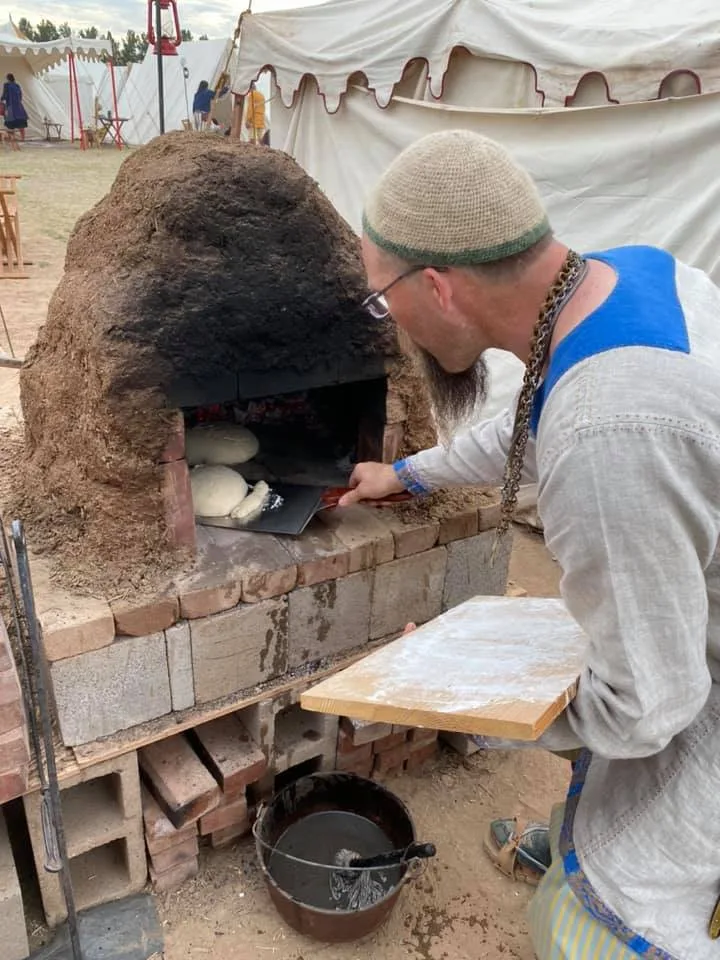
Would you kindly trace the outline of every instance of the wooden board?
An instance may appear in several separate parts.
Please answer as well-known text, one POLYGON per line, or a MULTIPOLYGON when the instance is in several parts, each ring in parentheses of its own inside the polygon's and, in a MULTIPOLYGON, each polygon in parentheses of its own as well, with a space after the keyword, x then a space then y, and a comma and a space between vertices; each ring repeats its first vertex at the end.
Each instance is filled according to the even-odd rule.
POLYGON ((463 733, 535 741, 572 700, 586 649, 586 638, 559 599, 475 597, 309 689, 300 697, 303 709, 363 719, 463 733))

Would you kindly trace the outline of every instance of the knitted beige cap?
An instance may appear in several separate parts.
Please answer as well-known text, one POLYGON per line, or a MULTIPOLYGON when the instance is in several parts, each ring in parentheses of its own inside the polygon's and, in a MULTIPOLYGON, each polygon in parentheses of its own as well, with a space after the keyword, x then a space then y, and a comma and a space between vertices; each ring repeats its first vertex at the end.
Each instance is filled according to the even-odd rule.
POLYGON ((425 136, 403 151, 388 168, 368 199, 363 218, 363 230, 376 246, 409 261, 440 266, 459 266, 492 262, 527 250, 551 230, 539 193, 529 175, 513 161, 504 148, 492 140, 466 130, 453 130, 425 136))

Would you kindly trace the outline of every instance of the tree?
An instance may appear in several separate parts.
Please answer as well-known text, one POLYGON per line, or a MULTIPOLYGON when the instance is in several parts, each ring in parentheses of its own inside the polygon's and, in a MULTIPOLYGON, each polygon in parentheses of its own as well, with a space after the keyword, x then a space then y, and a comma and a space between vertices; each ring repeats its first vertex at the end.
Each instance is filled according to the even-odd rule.
POLYGON ((209 40, 209 38, 207 34, 204 34, 199 37, 200 42, 201 41, 205 41, 209 40))
POLYGON ((193 36, 190 30, 185 29, 181 29, 181 38, 183 42, 193 42, 193 36))
POLYGON ((92 27, 79 30, 79 37, 86 39, 98 39, 100 35, 96 27, 92 26, 92 27))

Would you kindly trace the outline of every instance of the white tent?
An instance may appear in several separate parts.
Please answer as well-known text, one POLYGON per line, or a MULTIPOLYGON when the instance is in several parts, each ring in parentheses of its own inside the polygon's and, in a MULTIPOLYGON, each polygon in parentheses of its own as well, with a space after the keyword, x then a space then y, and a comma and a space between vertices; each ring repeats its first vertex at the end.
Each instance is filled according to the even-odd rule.
POLYGON ((70 53, 74 53, 78 59, 78 77, 83 59, 95 60, 103 54, 110 54, 110 42, 100 40, 84 40, 72 37, 45 43, 33 43, 17 36, 14 24, 10 22, 0 27, 0 73, 4 76, 11 72, 23 90, 23 100, 28 116, 28 136, 45 136, 44 120, 63 124, 65 136, 69 128, 69 117, 64 99, 59 97, 54 89, 43 81, 42 74, 54 66, 66 60, 70 53))
MULTIPOLYGON (((402 148, 427 132, 458 127, 474 129, 503 142, 536 179, 558 236, 583 251, 626 243, 655 243, 720 278, 720 190, 714 146, 720 139, 720 39, 712 0, 656 0, 631 5, 622 0, 606 0, 601 4, 579 4, 574 0, 409 0, 399 5, 381 0, 333 0, 320 6, 245 17, 233 90, 241 95, 262 69, 273 71, 277 90, 271 135, 273 146, 285 149, 314 177, 343 216, 359 232, 364 195, 402 148), (687 94, 685 99, 656 99, 687 94)), ((495 354, 490 361, 493 378, 490 412, 507 401, 518 386, 521 364, 509 355, 495 354)))
MULTIPOLYGON (((232 40, 209 40, 183 43, 179 49, 179 56, 163 57, 165 120, 165 131, 182 129, 184 119, 192 119, 192 100, 200 82, 206 80, 212 88, 225 69, 232 71, 236 68, 232 40), (185 80, 182 67, 187 67, 189 77, 185 80)), ((129 119, 122 133, 129 144, 144 144, 159 134, 159 115, 157 69, 157 59, 150 48, 142 63, 134 65, 127 78, 120 100, 120 115, 129 119)), ((220 120, 229 123, 232 99, 228 96, 218 103, 215 112, 220 120)))
MULTIPOLYGON (((96 101, 102 113, 114 112, 110 68, 107 63, 77 60, 76 68, 83 123, 91 123, 95 114, 96 101)), ((43 77, 43 81, 62 104, 68 117, 70 113, 70 102, 71 94, 69 70, 67 64, 62 64, 48 71, 43 77)), ((128 74, 128 67, 114 67, 116 92, 119 102, 128 74)))

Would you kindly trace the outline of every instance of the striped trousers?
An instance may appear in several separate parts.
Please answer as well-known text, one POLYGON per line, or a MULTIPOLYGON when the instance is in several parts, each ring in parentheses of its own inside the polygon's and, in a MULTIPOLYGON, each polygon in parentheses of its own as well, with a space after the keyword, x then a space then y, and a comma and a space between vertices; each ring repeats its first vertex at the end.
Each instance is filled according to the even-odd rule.
POLYGON ((594 919, 579 902, 567 883, 558 844, 564 811, 563 805, 554 808, 551 815, 550 834, 552 864, 538 888, 529 908, 529 922, 531 938, 538 960, 638 960, 638 954, 614 936, 609 929, 594 919))

